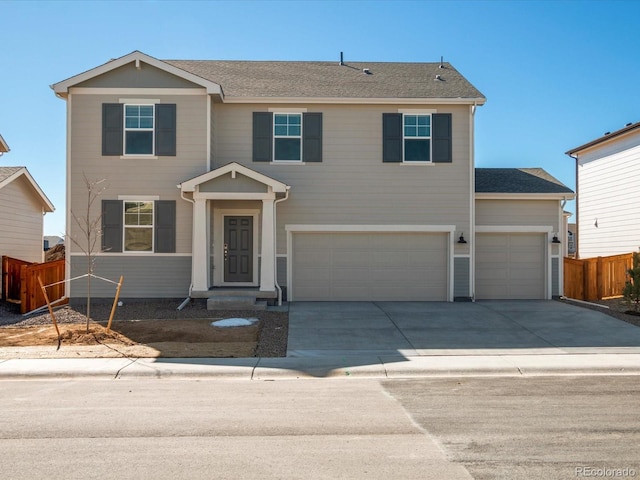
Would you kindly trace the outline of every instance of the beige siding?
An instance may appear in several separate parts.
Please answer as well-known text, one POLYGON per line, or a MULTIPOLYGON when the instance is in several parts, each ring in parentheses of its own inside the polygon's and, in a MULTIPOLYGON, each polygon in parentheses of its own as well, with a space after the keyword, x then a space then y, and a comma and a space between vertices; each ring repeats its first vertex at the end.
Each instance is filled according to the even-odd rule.
MULTIPOLYGON (((176 244, 178 253, 191 253, 192 204, 181 199, 177 183, 207 172, 207 97, 190 95, 146 96, 139 94, 113 95, 73 95, 71 99, 71 140, 70 147, 71 177, 69 182, 71 211, 77 215, 84 215, 87 201, 87 191, 84 184, 83 175, 92 181, 104 179, 106 188, 100 199, 117 199, 119 195, 141 195, 158 196, 160 200, 175 200, 177 207, 177 233, 176 244), (162 103, 175 103, 177 107, 177 156, 152 158, 122 158, 115 156, 105 157, 101 155, 101 144, 102 103, 118 103, 120 98, 159 98, 162 103)), ((96 201, 90 215, 95 216, 100 215, 100 201, 96 201)), ((72 236, 80 236, 74 222, 69 221, 72 236)), ((76 247, 71 246, 72 251, 77 251, 76 247)))
MULTIPOLYGON (((145 256, 116 255, 110 256, 102 255, 95 258, 95 274, 117 282, 120 276, 124 277, 120 296, 124 299, 129 298, 171 298, 182 299, 188 296, 191 274, 191 256, 166 256, 160 257, 151 255, 145 256)), ((115 298, 116 285, 95 278, 91 284, 92 297, 99 298, 115 298)), ((81 256, 73 256, 70 261, 70 274, 72 278, 86 274, 86 258, 81 256)), ((86 277, 71 282, 71 298, 82 298, 86 296, 87 286, 86 277)))
POLYGON ((0 189, 0 256, 5 255, 31 262, 43 262, 43 215, 42 206, 34 197, 32 188, 24 177, 20 177, 4 187, 0 189))
MULTIPOLYGON (((470 116, 468 106, 436 106, 424 105, 424 109, 435 108, 440 113, 453 113, 453 164, 417 165, 382 163, 382 113, 397 113, 399 108, 417 108, 413 106, 309 105, 290 106, 292 112, 298 107, 323 114, 323 162, 300 165, 288 165, 252 162, 252 112, 267 110, 265 105, 235 105, 213 104, 214 137, 213 142, 214 169, 234 160, 291 186, 290 199, 278 205, 278 253, 286 252, 284 224, 391 224, 456 225, 456 230, 468 232, 470 223, 470 186, 469 163, 470 116)), ((267 107, 282 108, 287 106, 274 104, 267 107)))
POLYGON ((77 85, 77 87, 106 88, 197 88, 198 86, 184 79, 163 71, 143 62, 140 62, 140 69, 136 68, 133 62, 125 65, 119 68, 90 79, 77 85))
POLYGON ((560 206, 559 201, 555 200, 476 200, 476 226, 550 226, 556 231, 560 229, 560 206))
POLYGON ((42 227, 43 223, 42 206, 34 197, 32 188, 24 177, 20 177, 4 187, 0 191, 0 256, 5 255, 30 262, 43 262, 43 237, 42 227))

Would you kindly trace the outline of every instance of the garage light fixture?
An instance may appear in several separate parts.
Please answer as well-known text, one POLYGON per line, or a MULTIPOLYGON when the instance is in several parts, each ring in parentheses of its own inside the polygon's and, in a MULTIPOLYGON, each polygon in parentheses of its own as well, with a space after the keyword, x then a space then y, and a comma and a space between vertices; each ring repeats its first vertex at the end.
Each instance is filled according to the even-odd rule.
POLYGON ((462 232, 457 243, 460 244, 466 244, 467 242, 464 237, 464 235, 462 232))
POLYGON ((556 244, 560 244, 561 242, 558 237, 556 232, 553 237, 551 243, 556 244))

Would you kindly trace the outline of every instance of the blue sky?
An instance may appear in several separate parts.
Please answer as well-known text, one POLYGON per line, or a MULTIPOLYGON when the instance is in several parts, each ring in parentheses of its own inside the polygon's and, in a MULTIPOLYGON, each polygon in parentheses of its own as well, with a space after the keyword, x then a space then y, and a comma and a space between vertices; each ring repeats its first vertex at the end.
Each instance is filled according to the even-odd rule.
POLYGON ((338 1, 233 2, 111 1, 0 1, 0 44, 3 52, 0 67, 0 132, 12 150, 0 159, 0 165, 26 165, 56 207, 56 213, 45 216, 45 235, 64 233, 65 211, 65 102, 56 97, 48 86, 137 49, 158 59, 338 60, 342 50, 347 61, 433 62, 445 57, 487 97, 487 103, 476 114, 476 166, 481 167, 542 167, 574 189, 575 163, 563 152, 640 119, 640 37, 637 30, 640 2, 629 1, 338 1))

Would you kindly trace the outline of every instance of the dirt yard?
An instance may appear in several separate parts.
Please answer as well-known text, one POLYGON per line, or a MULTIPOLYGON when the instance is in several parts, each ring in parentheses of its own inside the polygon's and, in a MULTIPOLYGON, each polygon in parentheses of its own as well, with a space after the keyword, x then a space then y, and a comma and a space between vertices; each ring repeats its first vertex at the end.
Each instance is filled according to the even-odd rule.
POLYGON ((265 312, 257 311, 217 312, 207 311, 202 303, 194 302, 178 313, 173 302, 160 302, 128 304, 118 309, 110 332, 105 329, 110 309, 105 305, 92 306, 91 317, 97 320, 90 323, 87 334, 84 309, 65 306, 54 312, 59 323, 61 341, 58 349, 58 336, 48 313, 25 318, 15 313, 10 306, 4 305, 0 310, 0 358, 141 357, 206 357, 229 358, 264 356, 286 356, 286 341, 288 330, 288 312, 265 312), (226 327, 212 326, 212 322, 226 318, 254 318, 258 320, 251 325, 226 327))

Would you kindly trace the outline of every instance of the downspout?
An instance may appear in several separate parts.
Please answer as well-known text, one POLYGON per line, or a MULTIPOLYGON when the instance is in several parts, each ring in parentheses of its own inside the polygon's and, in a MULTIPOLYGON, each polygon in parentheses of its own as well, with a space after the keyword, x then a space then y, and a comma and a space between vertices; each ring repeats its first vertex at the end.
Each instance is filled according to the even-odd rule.
POLYGON ((278 306, 282 306, 282 290, 278 283, 277 276, 277 211, 277 204, 284 201, 288 199, 291 186, 287 186, 284 197, 280 199, 274 201, 274 209, 273 216, 274 248, 275 263, 274 274, 274 284, 276 289, 278 293, 278 306))
POLYGON ((576 224, 576 231, 574 236, 575 252, 575 258, 578 259, 580 258, 579 253, 579 225, 580 227, 579 218, 579 187, 578 174, 579 162, 577 154, 575 157, 570 154, 567 154, 576 161, 575 174, 575 178, 576 192, 575 190, 576 198, 575 206, 576 224))
MULTIPOLYGON (((188 292, 188 296, 177 308, 177 310, 182 310, 191 299, 192 292, 193 288, 193 275, 191 281, 188 292)), ((184 196, 184 192, 181 190, 180 195, 182 199, 192 204, 195 209, 195 201, 184 196)), ((192 236, 195 234, 194 229, 196 225, 192 225, 192 236)), ((193 245, 192 246, 192 263, 193 261, 193 245)), ((192 273, 193 271, 193 264, 192 266, 192 273)), ((180 188, 180 185, 177 186, 180 188)), ((192 242, 193 243, 193 239, 192 242)))
POLYGON ((475 116, 477 105, 475 101, 471 108, 470 137, 470 187, 471 191, 470 200, 470 216, 469 259, 469 276, 471 301, 475 303, 475 248, 476 230, 475 205, 476 207, 475 190, 475 116))

